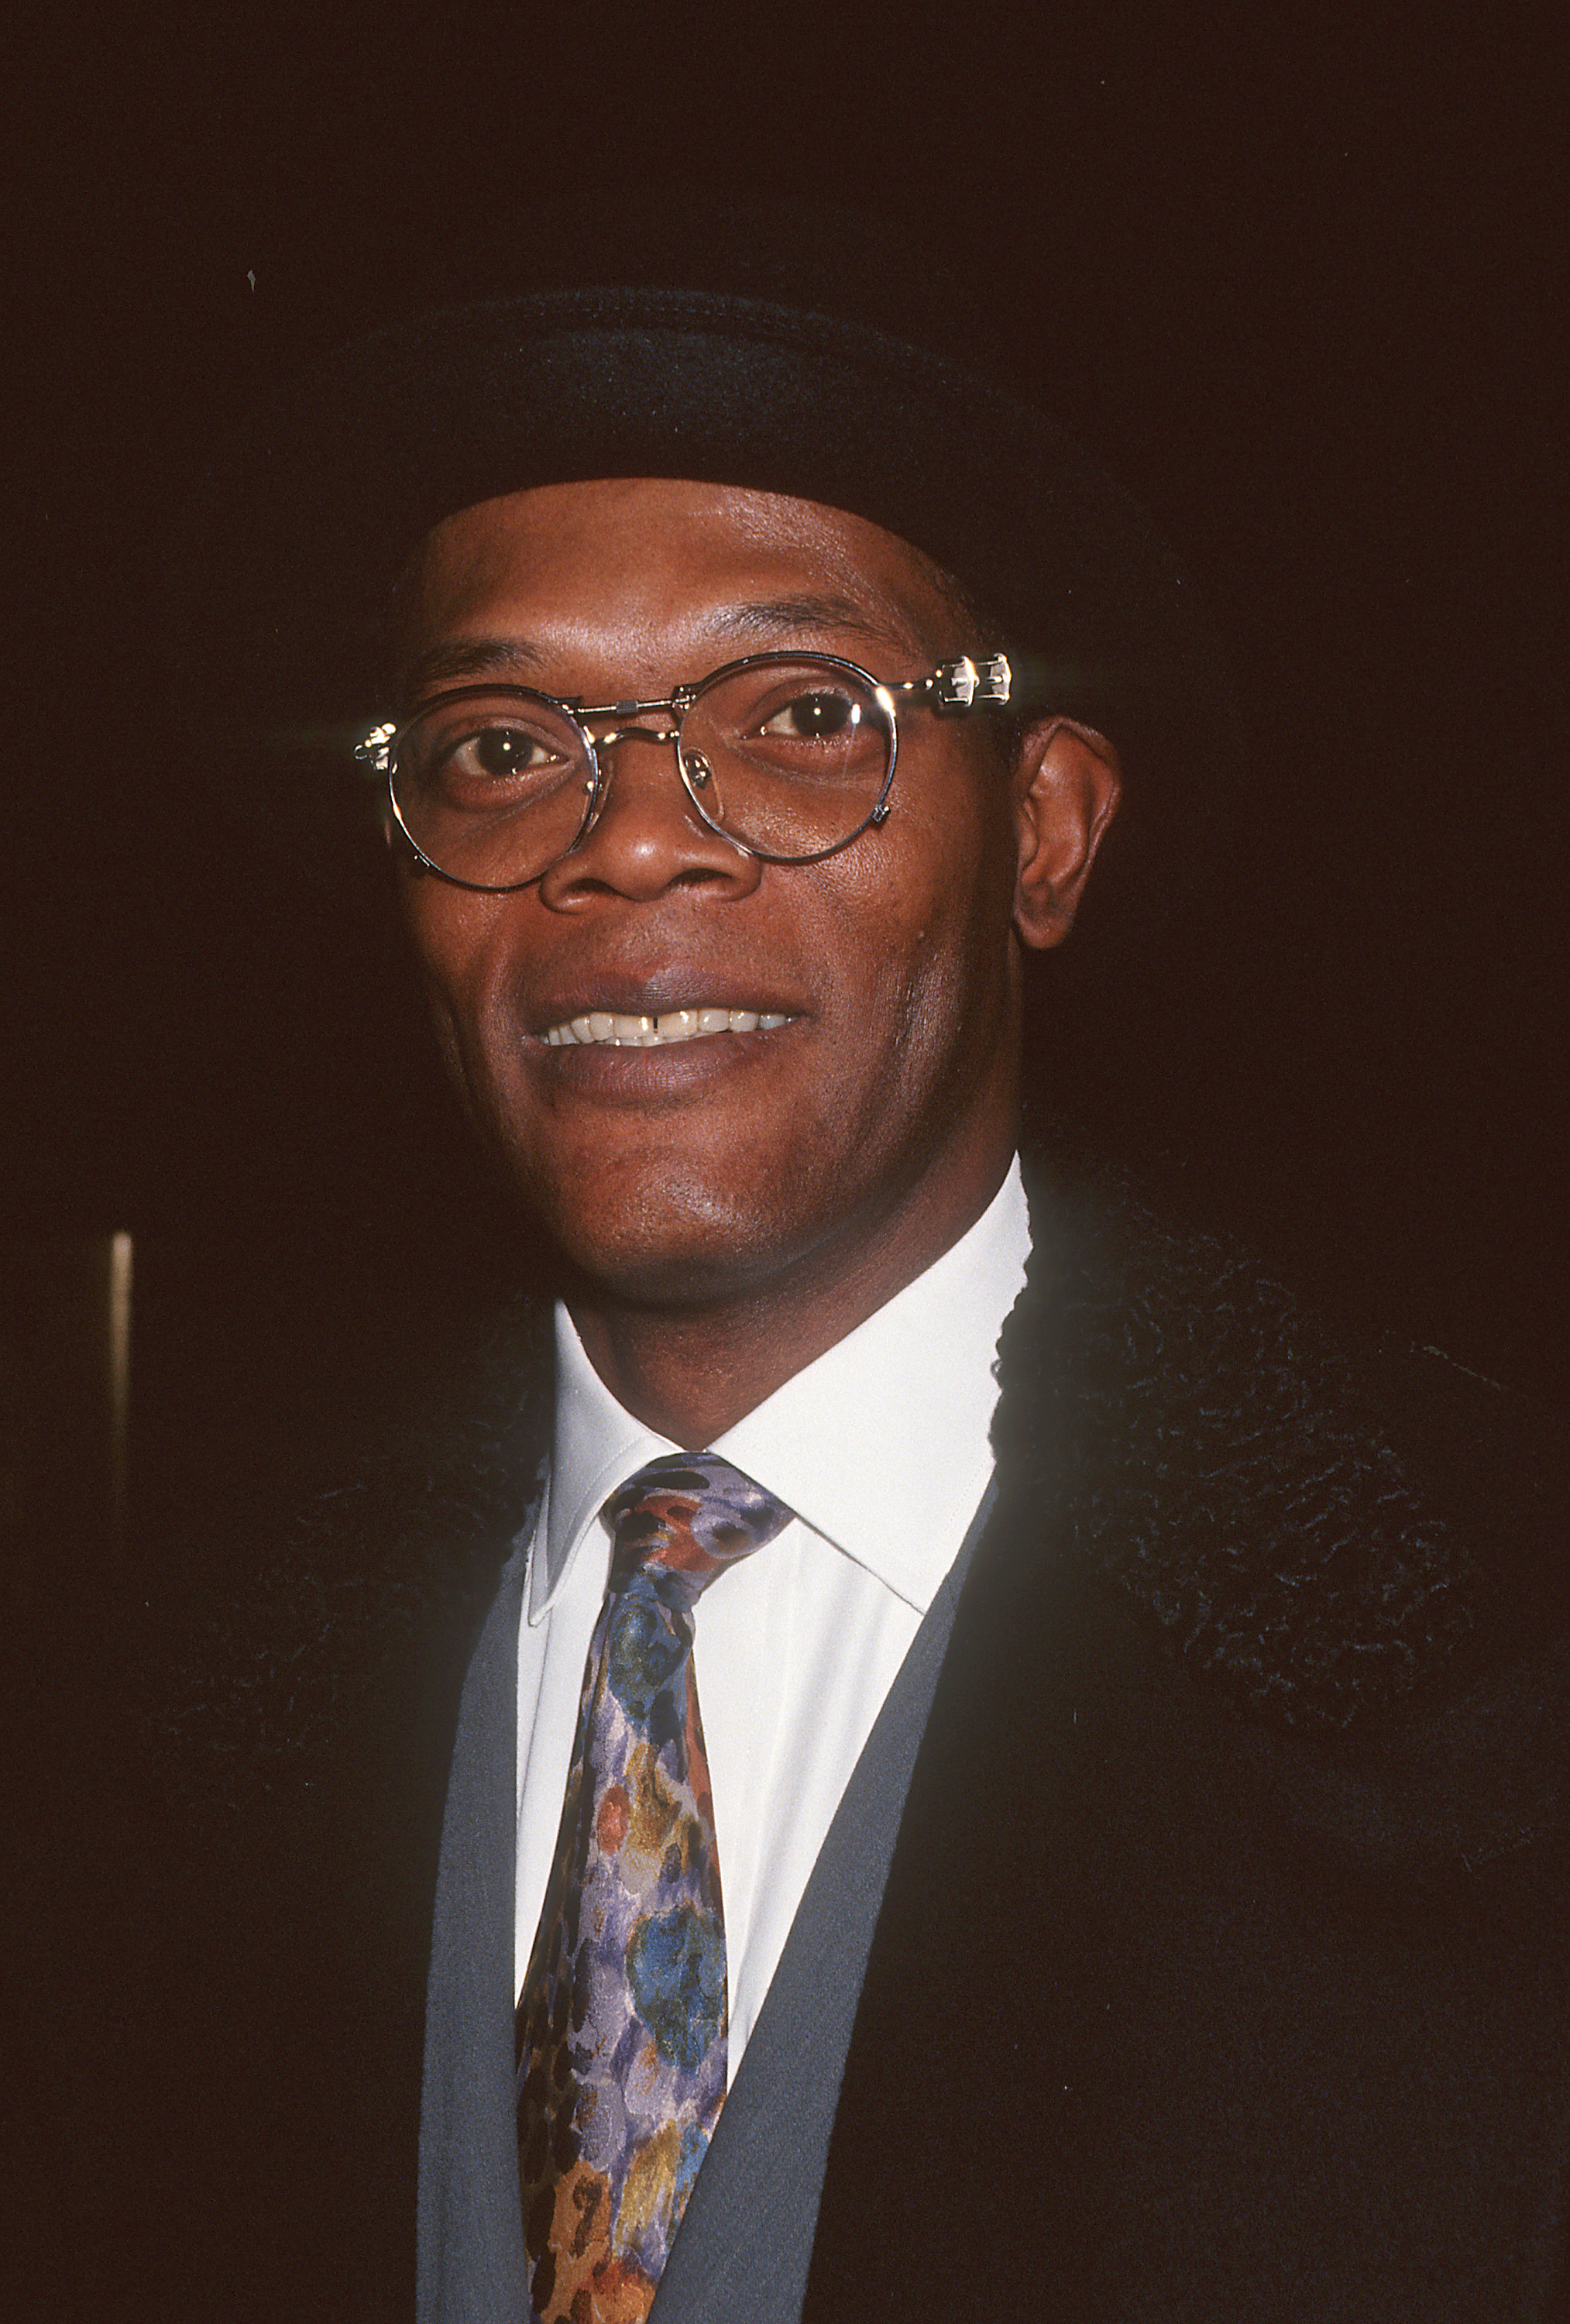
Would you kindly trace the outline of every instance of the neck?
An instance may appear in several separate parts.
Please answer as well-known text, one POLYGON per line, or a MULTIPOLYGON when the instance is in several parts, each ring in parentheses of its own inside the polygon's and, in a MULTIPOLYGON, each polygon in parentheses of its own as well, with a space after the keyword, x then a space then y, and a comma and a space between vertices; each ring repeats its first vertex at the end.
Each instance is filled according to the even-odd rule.
POLYGON ((566 1291, 566 1305, 595 1372, 626 1410, 685 1450, 704 1449, 926 1270, 978 1221, 1003 1183, 1013 1155, 1005 1152, 967 1202, 932 1212, 917 1207, 849 1248, 838 1240, 733 1295, 691 1306, 643 1304, 618 1297, 600 1286, 581 1284, 566 1291))

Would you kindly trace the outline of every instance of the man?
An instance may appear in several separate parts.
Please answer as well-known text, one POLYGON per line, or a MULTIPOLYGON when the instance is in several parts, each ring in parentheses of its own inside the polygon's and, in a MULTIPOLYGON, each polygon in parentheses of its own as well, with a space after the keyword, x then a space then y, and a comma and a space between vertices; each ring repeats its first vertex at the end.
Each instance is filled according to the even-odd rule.
MULTIPOLYGON (((752 1895, 728 1875, 727 1953, 740 1925, 764 1958, 729 2042, 737 2056, 845 1783, 986 1485, 995 1339, 1024 1277, 1024 1205, 1009 1180, 1017 1112, 1022 948, 1062 936, 1117 791, 1111 747, 1068 720, 1037 721, 1007 761, 981 715, 944 718, 919 693, 904 715, 886 820, 856 830, 882 803, 889 752, 875 697, 845 670, 853 654, 896 686, 966 658, 967 620, 923 558, 861 519, 776 495, 650 479, 554 485, 465 509, 428 535, 407 588, 411 716, 391 747, 399 812, 432 862, 488 883, 414 878, 408 906, 447 1056, 473 1114, 570 1269, 558 1380, 575 1408, 558 1428, 547 1519, 535 1539, 528 1591, 544 1652, 525 1638, 523 1839, 549 1867, 588 1638, 606 1588, 605 1488, 680 1446, 762 1470, 802 1522, 698 1611, 716 1798, 753 1841, 752 1895), (528 801, 528 773, 482 771, 510 732, 536 756, 587 764, 567 729, 547 745, 535 704, 494 685, 504 672, 561 699, 625 706, 594 716, 601 791, 583 828, 581 779, 528 801), (742 646, 748 661, 685 711, 681 742, 691 782, 701 721, 711 786, 749 842, 740 845, 675 773, 668 710, 647 710, 742 646), (774 793, 806 824, 765 858, 774 793), (891 1397, 903 1336, 916 1331, 927 1355, 891 1397), (744 796, 749 747, 764 797, 744 796), (559 831, 547 823, 562 789, 571 808, 559 831)), ((524 1969, 546 1882, 525 1856, 519 1939, 524 1969)))
POLYGON ((209 1720, 252 1755, 216 1951, 188 1969, 198 2089, 238 2077, 253 2167, 210 2166, 209 2291, 248 2217, 248 2298, 302 2313, 402 2312, 406 2181, 419 2103, 418 2311, 423 2319, 929 2316, 1474 2318, 1564 2313, 1567 2096, 1562 1651, 1525 1652, 1501 1580, 1527 1537, 1464 1382, 1394 1391, 1472 1441, 1502 1532, 1483 1570, 1370 1412, 1365 1388, 1287 1300, 1226 1249, 1185 1241, 1019 1147, 1026 960, 1065 938, 1130 764, 1220 712, 1165 551, 1082 455, 963 367, 788 297, 639 290, 518 300, 428 320, 336 360, 296 401, 291 452, 240 465, 254 554, 229 585, 271 646, 292 541, 315 534, 325 576, 289 647, 324 669, 393 576, 389 715, 364 749, 389 780, 389 841, 444 1053, 477 1131, 545 1238, 552 1289, 462 1415, 306 1536, 244 1627, 246 1682, 209 1720))

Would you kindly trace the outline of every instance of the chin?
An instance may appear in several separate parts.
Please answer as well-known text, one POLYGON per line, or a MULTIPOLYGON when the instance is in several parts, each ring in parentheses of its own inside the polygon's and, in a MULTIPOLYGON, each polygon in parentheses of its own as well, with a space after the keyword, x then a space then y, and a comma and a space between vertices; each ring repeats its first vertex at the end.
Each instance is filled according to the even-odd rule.
POLYGON ((739 1189, 664 1182, 621 1190, 618 1200, 599 1202, 591 1208, 562 1197, 560 1188, 524 1185, 529 1208, 573 1272, 588 1287, 629 1305, 696 1310, 744 1295, 750 1284, 774 1277, 793 1255, 789 1231, 767 1205, 738 1200, 739 1189))

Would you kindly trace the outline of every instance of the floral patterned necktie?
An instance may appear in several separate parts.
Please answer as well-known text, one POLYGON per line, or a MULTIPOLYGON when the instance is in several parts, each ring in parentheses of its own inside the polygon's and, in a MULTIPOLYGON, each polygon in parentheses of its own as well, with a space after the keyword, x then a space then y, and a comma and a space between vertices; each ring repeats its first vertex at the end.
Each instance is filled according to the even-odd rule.
POLYGON ((711 1787, 692 1665, 693 1606, 713 1576, 776 1536, 793 1513, 715 1454, 669 1455, 642 1469, 604 1508, 614 1546, 608 1597, 592 1639, 555 1858, 517 2017, 518 2120, 530 2313, 542 2324, 639 2324, 647 2312, 725 2094, 728 2008, 723 1923, 711 1787))

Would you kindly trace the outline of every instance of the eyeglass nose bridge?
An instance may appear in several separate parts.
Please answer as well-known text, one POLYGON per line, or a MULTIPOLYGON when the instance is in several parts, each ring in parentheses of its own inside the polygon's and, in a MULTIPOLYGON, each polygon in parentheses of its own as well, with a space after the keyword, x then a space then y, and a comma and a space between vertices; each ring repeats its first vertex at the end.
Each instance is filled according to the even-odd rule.
POLYGON ((651 727, 636 724, 613 728, 590 739, 595 752, 633 740, 642 740, 661 744, 679 742, 680 726, 651 727))
POLYGON ((587 811, 574 846, 581 844, 599 821, 609 795, 612 769, 601 754, 624 742, 639 741, 675 746, 680 782, 703 828, 724 841, 744 857, 753 853, 715 820, 698 794, 712 782, 712 770, 702 752, 687 751, 682 741, 682 724, 693 696, 684 690, 666 702, 621 702, 600 711, 574 709, 574 717, 587 743, 592 771, 587 811), (676 724, 657 725, 618 724, 595 734, 590 722, 604 716, 625 718, 649 710, 674 712, 676 724))

